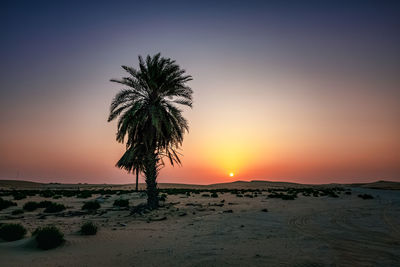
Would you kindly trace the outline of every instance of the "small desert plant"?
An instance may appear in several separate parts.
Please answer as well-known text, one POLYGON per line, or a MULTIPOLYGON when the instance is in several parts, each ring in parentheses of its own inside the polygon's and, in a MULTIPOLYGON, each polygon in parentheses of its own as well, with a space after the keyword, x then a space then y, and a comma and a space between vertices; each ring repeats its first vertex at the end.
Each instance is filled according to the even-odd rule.
POLYGON ((159 198, 160 201, 165 201, 167 198, 167 194, 164 193, 160 195, 159 198))
POLYGON ((360 194, 357 196, 365 200, 370 199, 374 199, 374 197, 372 195, 368 194, 360 194))
POLYGON ((50 198, 54 196, 55 194, 53 191, 49 190, 44 190, 40 192, 40 196, 41 196, 45 198, 50 198))
POLYGON ((51 206, 53 202, 49 201, 45 200, 47 201, 42 201, 38 203, 38 208, 46 208, 50 206, 50 204, 51 206))
POLYGON ((25 212, 21 209, 16 209, 18 210, 13 210, 11 214, 14 215, 24 214, 23 213, 25 212))
POLYGON ((13 193, 14 200, 18 200, 25 199, 27 197, 25 193, 17 191, 13 193))
POLYGON ((86 222, 81 226, 80 233, 83 235, 95 235, 97 233, 98 227, 92 222, 86 222))
POLYGON ((282 200, 293 200, 298 197, 295 195, 284 195, 284 193, 281 197, 282 200))
POLYGON ((113 206, 122 207, 128 207, 129 205, 129 200, 123 199, 118 199, 114 201, 113 206))
POLYGON ((26 229, 21 225, 20 224, 16 224, 10 223, 12 224, 5 224, 0 226, 0 238, 6 241, 13 241, 18 240, 24 237, 26 233, 26 229))
POLYGON ((215 192, 214 191, 211 195, 212 198, 218 198, 218 194, 215 192))
POLYGON ((51 249, 57 247, 62 244, 65 240, 64 239, 64 235, 57 227, 53 226, 47 226, 45 227, 36 229, 33 234, 37 243, 38 247, 45 250, 51 249))
POLYGON ((82 206, 82 210, 96 210, 100 208, 100 203, 96 201, 89 201, 83 204, 85 205, 82 206))
POLYGON ((39 204, 38 203, 33 201, 28 201, 30 202, 26 202, 23 206, 23 209, 27 211, 32 211, 36 210, 39 206, 39 204))
POLYGON ((210 195, 206 193, 205 193, 200 196, 204 197, 210 197, 210 195))
POLYGON ((7 200, 3 200, 1 197, 0 199, 0 210, 2 210, 12 206, 16 206, 18 205, 14 202, 7 200))
POLYGON ((62 211, 66 209, 66 208, 63 204, 57 203, 52 202, 44 211, 46 213, 54 213, 62 211))
POLYGON ((92 193, 89 191, 84 190, 86 191, 81 191, 77 196, 77 198, 87 198, 92 197, 92 193))

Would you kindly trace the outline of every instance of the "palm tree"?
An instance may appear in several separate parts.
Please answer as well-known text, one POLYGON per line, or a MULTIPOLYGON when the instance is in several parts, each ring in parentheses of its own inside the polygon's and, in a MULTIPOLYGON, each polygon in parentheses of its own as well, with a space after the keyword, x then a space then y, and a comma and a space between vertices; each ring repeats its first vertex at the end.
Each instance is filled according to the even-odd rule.
POLYGON ((146 182, 149 208, 156 208, 158 204, 157 175, 164 164, 163 158, 167 158, 172 165, 181 163, 177 151, 182 144, 184 134, 188 129, 188 122, 182 115, 182 111, 177 105, 192 107, 192 89, 185 84, 193 79, 170 58, 163 58, 159 53, 153 56, 147 56, 145 60, 139 55, 139 69, 123 66, 121 67, 130 75, 121 79, 112 79, 111 81, 127 86, 127 89, 122 89, 114 98, 110 107, 109 122, 118 118, 116 140, 124 144, 125 136, 127 151, 121 160, 126 156, 122 162, 122 166, 132 164, 132 169, 141 169, 144 174, 146 182))
POLYGON ((116 164, 115 166, 119 168, 124 169, 128 171, 128 173, 132 172, 132 173, 136 172, 136 181, 135 190, 138 191, 138 183, 139 173, 143 171, 144 167, 143 166, 143 161, 144 155, 139 153, 139 151, 133 151, 133 149, 132 148, 128 148, 121 158, 116 164))

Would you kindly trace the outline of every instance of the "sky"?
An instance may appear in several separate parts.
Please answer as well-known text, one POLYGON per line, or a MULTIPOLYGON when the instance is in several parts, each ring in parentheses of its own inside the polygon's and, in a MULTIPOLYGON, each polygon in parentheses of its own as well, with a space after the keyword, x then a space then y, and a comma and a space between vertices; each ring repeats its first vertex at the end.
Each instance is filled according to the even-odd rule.
POLYGON ((191 128, 181 148, 183 166, 167 166, 160 171, 158 182, 167 182, 205 184, 243 180, 263 180, 308 183, 347 183, 383 180, 400 181, 400 3, 386 1, 83 1, 16 1, 1 1, 0 8, 1 37, 0 51, 0 179, 18 179, 42 182, 81 183, 134 183, 135 176, 113 166, 123 154, 126 145, 115 142, 116 122, 106 123, 112 97, 123 87, 108 80, 126 75, 120 65, 137 66, 139 56, 161 52, 162 56, 172 58, 194 78, 188 85, 194 90, 194 107, 183 111, 191 128))

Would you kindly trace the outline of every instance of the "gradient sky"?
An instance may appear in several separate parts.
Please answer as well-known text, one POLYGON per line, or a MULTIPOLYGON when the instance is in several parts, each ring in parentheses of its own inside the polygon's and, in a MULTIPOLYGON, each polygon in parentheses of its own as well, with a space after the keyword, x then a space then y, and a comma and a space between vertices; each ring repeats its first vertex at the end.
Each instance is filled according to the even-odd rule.
POLYGON ((110 101, 121 87, 109 82, 109 78, 118 78, 125 75, 120 65, 137 66, 137 56, 158 53, 173 58, 195 78, 189 85, 194 89, 194 108, 184 112, 190 123, 190 133, 184 137, 182 167, 164 167, 159 176, 159 182, 199 183, 203 184, 239 180, 267 180, 309 183, 364 182, 382 179, 400 181, 400 4, 385 1, 237 1, 110 1, 2 1, 0 5, 1 40, 0 47, 0 179, 22 179, 46 182, 132 183, 135 176, 113 167, 126 147, 115 141, 116 123, 106 122, 110 101))

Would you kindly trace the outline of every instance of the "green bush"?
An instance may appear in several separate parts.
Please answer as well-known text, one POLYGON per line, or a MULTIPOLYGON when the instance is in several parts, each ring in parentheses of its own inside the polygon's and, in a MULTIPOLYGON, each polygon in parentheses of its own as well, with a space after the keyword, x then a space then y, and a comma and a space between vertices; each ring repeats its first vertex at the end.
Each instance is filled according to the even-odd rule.
POLYGON ((218 194, 215 192, 214 191, 211 195, 212 198, 218 198, 218 194))
POLYGON ((92 222, 85 222, 81 227, 80 233, 83 235, 94 235, 96 234, 98 229, 96 225, 92 222))
POLYGON ((13 241, 21 239, 24 237, 27 231, 26 230, 23 226, 19 224, 15 224, 11 223, 12 224, 5 224, 0 226, 0 238, 6 241, 13 241))
POLYGON ((33 201, 28 201, 30 202, 26 202, 23 206, 23 209, 27 211, 32 211, 36 210, 39 206, 39 204, 38 203, 33 201))
POLYGON ((34 233, 33 234, 37 243, 38 247, 45 250, 51 249, 59 246, 65 241, 64 236, 64 235, 57 227, 53 226, 47 226, 45 227, 36 229, 34 233))
POLYGON ((23 213, 25 212, 21 209, 16 209, 18 210, 13 210, 11 214, 14 215, 24 214, 23 213))
POLYGON ((77 196, 77 198, 87 198, 92 197, 92 193, 90 191, 86 190, 85 191, 81 191, 77 196))
POLYGON ((129 200, 123 199, 118 199, 114 201, 113 206, 124 207, 128 207, 129 205, 129 200))
POLYGON ((25 193, 17 191, 13 193, 14 200, 18 200, 25 199, 27 197, 25 193))
POLYGON ((49 190, 44 190, 40 192, 40 196, 46 198, 50 198, 54 196, 55 194, 53 191, 49 190))
POLYGON ((54 213, 62 211, 66 209, 66 208, 63 204, 57 203, 52 202, 44 211, 46 213, 54 213))
POLYGON ((374 197, 372 195, 368 194, 360 194, 357 196, 365 200, 370 199, 374 199, 374 197))
POLYGON ((164 193, 160 195, 159 200, 161 201, 165 201, 167 198, 167 194, 164 193))
POLYGON ((12 206, 16 206, 18 205, 14 202, 7 200, 3 200, 1 197, 0 199, 0 210, 2 210, 12 206))
POLYGON ((50 206, 50 204, 51 206, 53 202, 49 201, 45 200, 47 201, 42 201, 38 203, 38 208, 46 208, 50 206))
POLYGON ((90 211, 96 210, 100 208, 100 203, 99 203, 96 201, 89 201, 83 204, 85 205, 82 206, 82 210, 92 210, 90 211))

